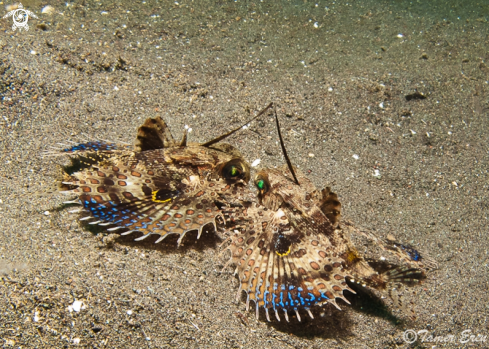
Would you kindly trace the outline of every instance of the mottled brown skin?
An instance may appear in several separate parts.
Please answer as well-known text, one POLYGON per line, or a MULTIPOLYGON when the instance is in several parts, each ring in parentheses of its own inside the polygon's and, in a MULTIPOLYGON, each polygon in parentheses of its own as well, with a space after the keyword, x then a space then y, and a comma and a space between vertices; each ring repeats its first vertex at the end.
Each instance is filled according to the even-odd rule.
POLYGON ((342 299, 348 303, 343 294, 346 289, 353 293, 347 282, 356 282, 376 290, 384 291, 393 283, 413 284, 424 278, 424 265, 412 259, 405 249, 388 248, 383 240, 376 238, 375 243, 398 258, 394 263, 384 263, 382 255, 367 259, 356 249, 350 238, 351 234, 372 234, 359 231, 350 224, 340 224, 341 207, 336 194, 332 193, 329 188, 319 191, 300 171, 295 170, 300 186, 294 182, 287 167, 279 169, 266 169, 259 172, 254 179, 258 190, 259 204, 253 203, 244 210, 236 209, 232 216, 237 221, 247 222, 231 236, 231 243, 228 247, 232 254, 231 262, 237 265, 236 272, 240 281, 240 290, 247 293, 247 307, 250 300, 255 301, 257 315, 259 307, 264 307, 269 321, 269 311, 274 311, 276 318, 280 321, 279 310, 283 311, 288 321, 288 311, 294 311, 300 320, 299 309, 308 311, 311 306, 330 303, 338 307, 335 299, 342 299))
POLYGON ((179 234, 179 244, 187 231, 198 230, 200 235, 204 226, 208 224, 216 224, 216 219, 223 216, 219 206, 238 203, 242 200, 249 200, 250 195, 247 185, 250 177, 249 166, 238 151, 230 145, 222 144, 206 147, 194 143, 186 144, 186 134, 181 142, 176 142, 162 119, 149 119, 139 128, 134 150, 129 150, 124 146, 117 148, 122 150, 79 151, 70 152, 70 156, 82 159, 85 168, 66 177, 62 185, 68 194, 77 194, 79 201, 90 214, 87 218, 93 218, 91 224, 107 225, 109 231, 117 230, 125 234, 138 231, 143 234, 137 241, 154 234, 160 236, 159 241, 171 234, 179 234))
POLYGON ((226 229, 233 232, 229 246, 240 282, 240 289, 247 293, 247 308, 250 300, 255 301, 256 312, 263 307, 269 320, 269 311, 274 311, 276 318, 280 321, 279 309, 288 321, 288 311, 294 311, 300 321, 300 310, 306 310, 311 316, 310 307, 330 303, 337 307, 337 298, 347 302, 343 291, 355 292, 349 287, 348 282, 357 282, 374 289, 384 291, 394 282, 412 285, 424 278, 424 262, 428 260, 411 247, 380 239, 369 232, 359 230, 347 222, 340 224, 341 206, 336 194, 328 188, 319 191, 301 172, 297 171, 299 185, 294 182, 288 168, 262 170, 254 178, 259 192, 256 199, 246 185, 250 177, 249 167, 235 147, 225 144, 216 144, 211 147, 198 144, 187 144, 186 133, 180 142, 175 141, 162 119, 149 119, 139 128, 134 150, 102 142, 86 144, 69 150, 68 155, 79 159, 83 166, 81 170, 72 174, 66 174, 62 186, 68 194, 76 194, 78 198, 71 202, 82 204, 89 216, 83 217, 91 223, 107 226, 109 231, 120 230, 124 235, 136 231, 143 233, 136 241, 152 235, 159 235, 157 242, 172 234, 179 234, 179 245, 186 232, 197 229, 200 235, 205 225, 223 221, 226 229), (395 257, 392 263, 376 252, 371 257, 359 253, 352 242, 351 235, 367 237, 377 247, 395 257))

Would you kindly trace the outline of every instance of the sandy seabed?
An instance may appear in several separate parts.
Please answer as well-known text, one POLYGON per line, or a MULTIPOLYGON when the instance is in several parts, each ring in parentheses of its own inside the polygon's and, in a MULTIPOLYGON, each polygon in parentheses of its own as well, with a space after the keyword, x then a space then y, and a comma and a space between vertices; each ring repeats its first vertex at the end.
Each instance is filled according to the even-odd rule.
MULTIPOLYGON (((27 348, 164 348, 168 347, 257 348, 375 348, 488 347, 488 222, 489 6, 483 1, 293 1, 103 1, 49 2, 33 0, 22 3, 40 19, 29 18, 30 31, 12 31, 12 18, 0 19, 0 294, 0 338, 4 347, 27 348), (47 193, 56 175, 58 161, 41 155, 59 142, 104 139, 132 144, 137 128, 146 117, 163 116, 178 139, 186 126, 192 127, 191 140, 204 142, 243 122, 270 102, 276 103, 291 161, 306 173, 318 187, 330 186, 340 195, 344 217, 383 236, 390 234, 427 252, 440 263, 413 297, 417 320, 407 321, 363 295, 348 295, 352 305, 341 303, 342 312, 328 306, 317 311, 315 320, 267 323, 263 315, 258 321, 235 296, 239 285, 230 268, 219 273, 226 259, 215 256, 220 241, 212 231, 198 239, 190 232, 178 250, 175 237, 156 245, 152 241, 134 242, 132 236, 115 239, 103 232, 94 235, 60 204, 67 198, 47 193), (406 330, 428 331, 411 345, 402 340, 406 330)), ((227 140, 240 149, 248 161, 261 160, 260 168, 284 164, 272 118, 266 116, 227 140)))

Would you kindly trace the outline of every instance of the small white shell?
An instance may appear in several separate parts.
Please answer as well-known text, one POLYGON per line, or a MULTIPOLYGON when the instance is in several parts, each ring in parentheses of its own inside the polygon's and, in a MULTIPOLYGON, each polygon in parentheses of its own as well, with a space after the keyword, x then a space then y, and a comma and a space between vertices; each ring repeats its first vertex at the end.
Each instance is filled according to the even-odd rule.
POLYGON ((50 14, 54 13, 55 10, 53 6, 49 5, 48 5, 44 7, 43 7, 41 11, 41 13, 46 14, 50 14))

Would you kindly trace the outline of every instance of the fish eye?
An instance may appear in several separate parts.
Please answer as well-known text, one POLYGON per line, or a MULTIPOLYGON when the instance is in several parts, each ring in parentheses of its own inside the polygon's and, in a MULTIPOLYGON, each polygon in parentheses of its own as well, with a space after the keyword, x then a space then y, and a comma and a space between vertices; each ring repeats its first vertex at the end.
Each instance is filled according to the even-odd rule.
POLYGON ((238 159, 233 159, 227 163, 222 167, 221 174, 225 179, 231 180, 244 179, 246 180, 247 176, 247 167, 238 159))
POLYGON ((255 179, 255 184, 259 191, 260 195, 262 195, 268 192, 269 188, 269 184, 267 179, 260 176, 257 176, 256 181, 255 179))
POLYGON ((256 184, 258 188, 258 189, 262 190, 264 188, 265 184, 264 180, 260 179, 261 180, 258 180, 256 184))
POLYGON ((228 169, 228 175, 231 177, 236 177, 242 173, 241 169, 233 165, 230 165, 228 169))

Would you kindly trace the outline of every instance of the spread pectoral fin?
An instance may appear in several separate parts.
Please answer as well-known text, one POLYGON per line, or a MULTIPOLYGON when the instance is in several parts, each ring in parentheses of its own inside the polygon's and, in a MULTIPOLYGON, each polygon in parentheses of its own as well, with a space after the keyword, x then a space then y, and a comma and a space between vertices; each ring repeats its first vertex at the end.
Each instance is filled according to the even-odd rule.
POLYGON ((148 170, 141 166, 129 168, 119 164, 108 167, 96 167, 74 174, 70 182, 64 183, 71 188, 70 192, 79 195, 80 202, 89 213, 87 220, 92 218, 99 224, 112 226, 107 230, 117 230, 122 233, 126 232, 139 231, 146 237, 152 234, 161 235, 159 241, 169 234, 179 234, 183 237, 186 232, 193 230, 198 230, 200 235, 204 226, 210 223, 215 224, 215 220, 221 214, 219 209, 214 202, 204 190, 195 190, 180 181, 173 181, 169 178, 163 177, 153 169, 148 170))
POLYGON ((337 307, 336 299, 340 298, 347 302, 343 294, 344 290, 352 290, 347 286, 346 279, 349 275, 347 270, 343 268, 342 260, 335 251, 328 237, 322 234, 308 236, 289 224, 283 213, 279 211, 275 213, 257 208, 257 213, 252 215, 251 228, 245 227, 232 236, 229 248, 232 254, 231 261, 237 265, 236 272, 240 281, 240 290, 247 292, 247 300, 253 300, 257 306, 265 308, 268 317, 268 313, 271 309, 279 320, 279 312, 284 314, 288 320, 287 311, 293 311, 298 314, 299 310, 309 311, 309 307, 330 303, 337 307))

